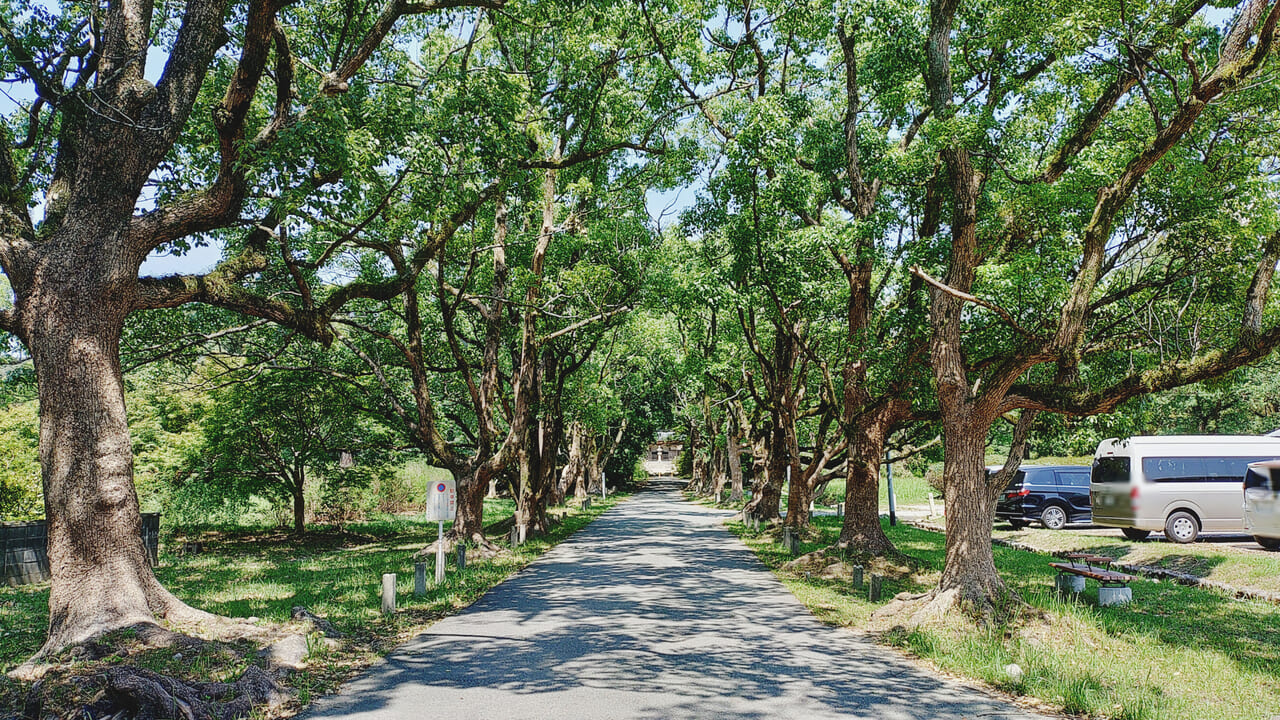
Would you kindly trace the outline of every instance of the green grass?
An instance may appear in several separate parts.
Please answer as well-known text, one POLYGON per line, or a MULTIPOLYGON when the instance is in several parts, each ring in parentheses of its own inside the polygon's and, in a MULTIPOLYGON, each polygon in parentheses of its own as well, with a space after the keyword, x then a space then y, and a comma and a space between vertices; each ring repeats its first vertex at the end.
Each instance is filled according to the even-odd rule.
MULTIPOLYGON (((865 590, 837 580, 809 579, 779 569, 789 558, 771 535, 750 532, 735 524, 735 530, 821 620, 832 624, 872 629, 883 642, 898 645, 948 671, 984 681, 1006 691, 1031 696, 1078 716, 1135 720, 1269 720, 1280 708, 1280 606, 1260 601, 1238 601, 1218 592, 1143 580, 1132 583, 1134 602, 1130 607, 1098 608, 1093 582, 1079 600, 1060 600, 1053 591, 1054 574, 1045 555, 997 547, 994 556, 1004 580, 1044 617, 985 632, 968 626, 909 631, 894 630, 870 615, 897 592, 924 592, 937 584, 944 551, 942 534, 901 526, 884 528, 900 550, 919 560, 919 568, 886 578, 882 603, 869 603, 865 590), (1026 674, 1016 682, 1003 669, 1016 662, 1026 674)), ((801 553, 824 548, 834 540, 840 528, 835 518, 817 518, 819 532, 802 545, 801 553)))
MULTIPOLYGON (((931 492, 936 498, 939 494, 921 477, 915 475, 905 469, 895 465, 893 479, 896 506, 917 505, 923 506, 928 504, 928 496, 931 492)), ((843 502, 846 484, 844 480, 833 480, 828 485, 823 497, 817 499, 817 505, 825 507, 833 507, 838 502, 843 502)), ((879 493, 881 512, 889 512, 887 483, 882 469, 879 493)))
MULTIPOLYGON (((156 577, 178 597, 198 608, 229 617, 258 617, 264 622, 286 622, 293 606, 300 605, 329 620, 351 640, 337 652, 317 642, 308 669, 290 675, 288 682, 305 700, 327 690, 439 618, 457 612, 627 496, 619 493, 583 512, 577 508, 553 510, 564 517, 551 533, 487 561, 469 557, 465 571, 456 571, 456 556, 449 555, 446 581, 419 599, 413 595, 415 553, 436 539, 437 524, 406 517, 389 516, 346 526, 344 534, 312 526, 302 541, 276 529, 255 531, 202 529, 177 538, 199 537, 206 546, 200 554, 181 556, 163 550, 156 577), (397 572, 398 611, 389 617, 380 612, 381 574, 397 572)), ((0 589, 0 670, 8 671, 33 654, 42 643, 47 620, 48 584, 0 589)), ((485 507, 486 525, 511 517, 514 507, 512 500, 487 500, 485 507)), ((17 711, 23 689, 12 684, 0 690, 0 717, 6 709, 17 711)), ((172 654, 160 651, 160 661, 129 656, 141 664, 161 662, 172 654)), ((434 558, 427 558, 429 579, 434 558)))

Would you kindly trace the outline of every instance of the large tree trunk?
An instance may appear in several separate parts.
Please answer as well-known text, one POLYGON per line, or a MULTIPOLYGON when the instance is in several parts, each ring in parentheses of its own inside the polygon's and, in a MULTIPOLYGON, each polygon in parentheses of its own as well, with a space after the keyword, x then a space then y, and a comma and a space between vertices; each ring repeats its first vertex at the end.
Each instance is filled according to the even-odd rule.
POLYGON ((741 464, 741 435, 736 423, 731 418, 726 441, 726 455, 730 484, 730 495, 728 499, 729 503, 737 503, 743 500, 743 474, 741 464))
POLYGON ((786 451, 785 432, 776 423, 769 429, 769 441, 763 454, 763 472, 758 476, 753 492, 754 496, 747 508, 749 514, 762 520, 771 521, 778 518, 780 513, 782 487, 786 481, 786 475, 789 462, 786 451))
POLYGON ((989 490, 984 466, 985 444, 988 427, 980 423, 950 423, 946 425, 944 483, 947 502, 947 526, 945 564, 937 592, 939 597, 950 596, 947 604, 959 604, 961 608, 980 616, 1002 610, 1012 597, 995 568, 991 537, 995 508, 995 497, 989 490))
POLYGON ((581 500, 586 494, 586 488, 582 480, 584 469, 583 444, 584 430, 580 422, 576 421, 571 424, 569 432, 569 449, 565 465, 563 469, 560 482, 566 496, 572 487, 575 499, 581 500))
POLYGON ((20 297, 25 337, 36 370, 40 405, 40 451, 48 533, 48 552, 52 576, 48 638, 37 657, 118 629, 141 623, 154 623, 160 617, 180 622, 212 618, 181 603, 156 581, 143 544, 138 500, 132 480, 132 453, 127 423, 119 354, 121 331, 132 288, 127 268, 112 280, 85 280, 96 275, 93 266, 108 267, 111 260, 83 252, 62 268, 45 267, 27 295, 20 297))
POLYGON ((881 556, 896 553, 896 548, 884 533, 879 516, 879 469, 889 428, 885 417, 864 418, 853 427, 846 467, 845 515, 838 543, 840 547, 875 556, 881 556))
POLYGON ((483 508, 485 495, 491 485, 491 476, 483 463, 473 474, 465 475, 454 474, 457 491, 457 510, 452 530, 455 541, 468 542, 475 546, 487 545, 483 530, 483 508))

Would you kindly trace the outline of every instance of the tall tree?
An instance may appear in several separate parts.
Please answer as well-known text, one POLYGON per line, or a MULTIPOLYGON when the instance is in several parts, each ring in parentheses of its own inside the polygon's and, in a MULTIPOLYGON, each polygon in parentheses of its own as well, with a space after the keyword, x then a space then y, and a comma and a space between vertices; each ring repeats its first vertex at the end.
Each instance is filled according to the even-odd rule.
MULTIPOLYGON (((0 12, 0 44, 7 81, 22 85, 32 100, 4 124, 0 163, 0 266, 14 289, 15 306, 0 311, 0 329, 16 335, 30 351, 38 379, 41 416, 40 446, 52 576, 49 634, 41 655, 127 625, 164 620, 177 626, 213 628, 216 618, 181 603, 154 579, 141 542, 119 358, 121 328, 131 312, 205 302, 289 325, 323 341, 331 337, 325 320, 355 296, 395 294, 406 280, 370 266, 355 282, 338 287, 315 281, 359 232, 359 224, 335 247, 311 254, 289 245, 288 219, 342 205, 343 193, 363 194, 396 170, 413 168, 402 145, 404 133, 388 132, 374 143, 361 125, 402 109, 399 119, 409 118, 410 90, 393 83, 360 86, 356 75, 372 61, 378 73, 392 77, 407 58, 398 47, 380 50, 401 17, 475 7, 497 8, 502 0, 387 3, 375 13, 343 3, 194 0, 177 7, 133 0, 92 8, 77 3, 47 4, 18 0, 0 12), (186 248, 216 237, 226 243, 227 257, 210 274, 139 278, 140 263, 156 248, 186 248), (283 279, 292 287, 281 295, 270 287, 283 279)), ((484 180, 453 204, 447 220, 423 232, 449 234, 472 213, 484 194, 484 180)), ((428 58, 466 43, 446 26, 436 41, 419 46, 428 58)), ((401 48, 415 38, 401 34, 401 48)))
POLYGON ((1199 19, 1200 2, 1100 8, 1095 33, 1062 32, 1079 21, 1081 9, 1066 5, 992 15, 973 13, 953 0, 931 1, 925 78, 939 165, 936 186, 944 191, 950 220, 939 233, 942 278, 915 270, 929 284, 932 366, 944 430, 944 479, 948 508, 946 563, 938 589, 906 607, 924 619, 958 606, 980 617, 998 616, 1017 604, 995 570, 989 537, 995 499, 1016 464, 1037 411, 1079 414, 1106 412, 1127 398, 1211 377, 1263 357, 1280 342, 1280 329, 1263 325, 1280 244, 1272 212, 1242 222, 1234 207, 1257 207, 1261 198, 1256 153, 1273 158, 1276 148, 1241 128, 1239 113, 1271 115, 1273 90, 1251 91, 1248 80, 1272 63, 1280 6, 1266 0, 1242 1, 1230 26, 1220 33, 1199 19), (1197 276, 1229 290, 1219 317, 1192 342, 1170 347, 1170 336, 1135 333, 1137 305, 1165 314, 1177 306, 1197 276), (988 478, 983 468, 985 442, 995 419, 1021 409, 1005 471, 988 478), (1026 288, 1029 269, 1055 281, 1026 288), (1111 53, 1118 61, 1075 61, 1111 53))

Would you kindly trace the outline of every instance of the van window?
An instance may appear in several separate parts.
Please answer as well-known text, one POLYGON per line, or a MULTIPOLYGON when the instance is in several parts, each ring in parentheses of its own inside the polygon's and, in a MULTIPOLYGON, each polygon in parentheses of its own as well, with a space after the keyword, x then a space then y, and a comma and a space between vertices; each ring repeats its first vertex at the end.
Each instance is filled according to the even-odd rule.
POLYGON ((1090 473, 1081 471, 1072 471, 1070 472, 1057 472, 1058 484, 1062 485, 1078 487, 1084 487, 1090 485, 1090 473))
POLYGON ((1204 458, 1170 457, 1147 457, 1142 459, 1143 474, 1148 482, 1201 482, 1207 480, 1204 458))
POLYGON ((1130 480, 1130 457, 1103 457, 1094 461, 1091 477, 1092 483, 1123 483, 1127 484, 1130 480))
POLYGON ((1148 481, 1159 482, 1214 482, 1235 481, 1243 477, 1249 464, 1265 458, 1239 457, 1145 457, 1142 462, 1144 475, 1148 481))

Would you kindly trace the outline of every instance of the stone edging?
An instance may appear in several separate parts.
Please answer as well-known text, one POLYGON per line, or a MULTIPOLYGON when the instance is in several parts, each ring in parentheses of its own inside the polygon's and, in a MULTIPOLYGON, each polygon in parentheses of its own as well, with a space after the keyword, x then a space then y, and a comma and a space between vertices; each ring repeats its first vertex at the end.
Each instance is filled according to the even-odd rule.
MULTIPOLYGON (((1215 590, 1225 593, 1234 598, 1262 600, 1280 604, 1280 593, 1271 592, 1253 588, 1239 587, 1161 568, 1116 562, 1111 566, 1127 572, 1150 578, 1170 580, 1182 585, 1215 590)), ((999 546, 1046 555, 1044 550, 1019 542, 992 537, 992 543, 999 546)), ((939 525, 922 521, 902 521, 907 524, 925 530, 945 533, 945 528, 939 525)))

